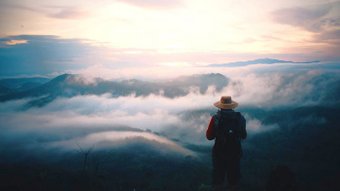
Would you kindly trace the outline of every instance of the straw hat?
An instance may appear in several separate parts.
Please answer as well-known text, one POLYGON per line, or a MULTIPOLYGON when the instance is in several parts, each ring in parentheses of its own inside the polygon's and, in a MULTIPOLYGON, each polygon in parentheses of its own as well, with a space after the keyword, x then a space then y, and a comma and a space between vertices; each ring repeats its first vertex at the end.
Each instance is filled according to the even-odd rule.
POLYGON ((237 107, 238 105, 238 103, 232 100, 231 97, 232 96, 222 96, 220 100, 220 101, 214 103, 214 106, 221 109, 233 109, 237 107))

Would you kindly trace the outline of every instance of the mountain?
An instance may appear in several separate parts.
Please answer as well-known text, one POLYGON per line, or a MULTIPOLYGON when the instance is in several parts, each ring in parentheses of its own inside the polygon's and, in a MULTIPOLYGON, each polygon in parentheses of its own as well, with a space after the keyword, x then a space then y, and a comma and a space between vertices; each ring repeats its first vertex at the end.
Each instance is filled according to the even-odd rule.
POLYGON ((0 82, 0 94, 4 94, 4 88, 13 92, 17 92, 24 91, 37 87, 49 81, 51 79, 47 78, 37 77, 33 77, 31 78, 15 78, 1 79, 0 82))
POLYGON ((299 62, 283 60, 268 58, 261 58, 259 59, 252 60, 246 61, 242 61, 232 62, 221 64, 212 64, 208 66, 213 67, 238 67, 250 65, 257 64, 269 64, 286 63, 316 63, 320 61, 315 61, 299 62))
POLYGON ((29 106, 41 106, 53 100, 57 97, 72 97, 78 95, 101 95, 109 92, 113 97, 126 96, 134 93, 137 96, 147 96, 151 94, 161 94, 167 97, 171 98, 188 95, 194 87, 198 88, 199 92, 202 93, 206 92, 209 86, 214 86, 218 92, 229 83, 229 79, 221 74, 216 74, 212 73, 210 74, 204 74, 180 77, 172 80, 157 82, 150 82, 133 79, 128 80, 116 81, 103 80, 102 78, 89 79, 84 76, 75 74, 64 74, 56 77, 48 82, 36 87, 24 91, 16 92, 11 92, 6 94, 0 95, 0 102, 18 99, 27 98, 37 98, 29 102, 29 106))

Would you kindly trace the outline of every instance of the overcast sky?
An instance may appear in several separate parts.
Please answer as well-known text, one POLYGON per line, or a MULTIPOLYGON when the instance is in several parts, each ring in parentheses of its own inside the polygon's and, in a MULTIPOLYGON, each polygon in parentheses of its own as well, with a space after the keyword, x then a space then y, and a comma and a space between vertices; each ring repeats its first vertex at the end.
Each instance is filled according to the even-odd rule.
POLYGON ((339 56, 340 16, 340 1, 328 0, 213 0, 209 1, 195 0, 102 0, 95 1, 85 0, 46 0, 42 1, 30 0, 1 0, 0 5, 0 51, 2 76, 7 76, 19 74, 41 74, 97 67, 115 68, 133 66, 168 66, 175 67, 194 66, 215 63, 222 63, 239 60, 246 60, 265 57, 299 61, 317 60, 328 61, 338 60, 339 56), (16 66, 15 72, 11 66, 16 66))

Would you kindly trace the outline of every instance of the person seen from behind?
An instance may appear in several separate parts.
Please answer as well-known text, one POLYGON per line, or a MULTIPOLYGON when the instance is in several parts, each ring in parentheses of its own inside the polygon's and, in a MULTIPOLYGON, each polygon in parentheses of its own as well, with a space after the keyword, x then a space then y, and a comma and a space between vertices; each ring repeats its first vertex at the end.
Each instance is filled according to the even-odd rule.
POLYGON ((239 112, 233 111, 238 105, 238 103, 232 100, 230 96, 222 96, 220 100, 213 105, 219 109, 216 114, 213 115, 209 124, 208 128, 206 132, 206 138, 209 140, 215 140, 215 142, 212 151, 212 163, 213 161, 212 181, 214 190, 218 191, 224 189, 225 181, 224 182, 226 176, 228 183, 228 187, 232 190, 239 190, 239 183, 241 175, 240 172, 240 160, 242 156, 241 140, 247 138, 246 125, 246 121, 243 115, 239 112))

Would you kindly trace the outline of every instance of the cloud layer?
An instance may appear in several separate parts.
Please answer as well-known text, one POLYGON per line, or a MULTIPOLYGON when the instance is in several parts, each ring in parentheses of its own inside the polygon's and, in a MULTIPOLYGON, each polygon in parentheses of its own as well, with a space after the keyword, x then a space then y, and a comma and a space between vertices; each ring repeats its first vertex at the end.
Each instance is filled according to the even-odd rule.
POLYGON ((23 35, 21 36, 17 36, 0 38, 0 56, 1 62, 0 71, 0 76, 32 75, 44 75, 56 72, 56 73, 74 69, 79 69, 85 67, 87 63, 80 63, 84 60, 90 58, 93 52, 90 45, 87 45, 80 40, 64 40, 54 36, 37 36, 23 35))
MULTIPOLYGON (((211 105, 223 95, 231 95, 233 99, 239 102, 241 111, 247 108, 260 108, 267 110, 288 107, 292 108, 311 105, 334 105, 338 101, 334 95, 338 95, 339 87, 337 86, 339 79, 335 74, 310 72, 303 75, 299 73, 285 74, 273 73, 265 75, 257 74, 251 74, 233 79, 221 92, 217 92, 214 87, 209 87, 205 94, 193 87, 188 95, 172 98, 152 94, 147 96, 137 96, 133 94, 128 96, 114 97, 110 94, 96 95, 80 95, 68 98, 61 97, 42 107, 33 107, 23 110, 23 106, 31 99, 23 99, 1 103, 0 113, 1 129, 1 144, 19 149, 48 148, 55 148, 73 150, 80 144, 86 148, 94 146, 98 149, 111 147, 116 149, 118 145, 126 145, 137 139, 141 139, 156 144, 160 144, 176 153, 187 155, 192 152, 180 145, 185 144, 210 145, 205 138, 205 132, 210 119, 211 112, 217 111, 211 105), (336 91, 332 92, 329 87, 333 87, 336 91)), ((280 128, 276 123, 269 124, 262 121, 250 112, 244 112, 250 136, 280 128)))
POLYGON ((280 23, 290 25, 299 28, 301 28, 312 33, 314 38, 313 41, 323 46, 327 45, 327 50, 332 52, 340 50, 339 44, 340 32, 340 1, 330 2, 320 3, 313 5, 301 7, 296 7, 280 9, 272 13, 274 20, 280 23))

